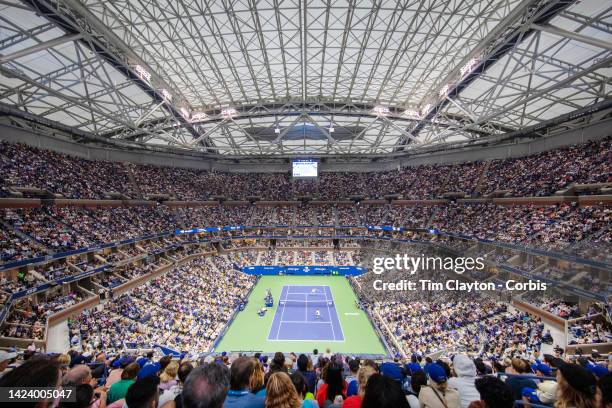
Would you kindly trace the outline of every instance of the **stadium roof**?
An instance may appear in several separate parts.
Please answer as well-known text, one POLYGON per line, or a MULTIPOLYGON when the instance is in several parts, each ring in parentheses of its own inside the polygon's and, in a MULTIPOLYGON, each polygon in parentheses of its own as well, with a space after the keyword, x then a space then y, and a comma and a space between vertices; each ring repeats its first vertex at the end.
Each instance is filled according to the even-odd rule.
POLYGON ((118 1, 88 0, 0 0, 0 108, 3 113, 70 130, 78 141, 189 150, 230 157, 281 155, 388 155, 494 139, 504 135, 538 131, 555 118, 576 111, 576 117, 601 111, 609 114, 612 56, 612 3, 598 0, 575 1, 539 0, 402 0, 398 1, 228 0, 140 0, 118 1))

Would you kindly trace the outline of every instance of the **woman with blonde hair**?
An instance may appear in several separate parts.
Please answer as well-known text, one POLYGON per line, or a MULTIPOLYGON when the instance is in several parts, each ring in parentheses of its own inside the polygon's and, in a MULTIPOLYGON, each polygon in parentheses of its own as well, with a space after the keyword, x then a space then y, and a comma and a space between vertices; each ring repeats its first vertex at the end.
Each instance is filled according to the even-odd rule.
POLYGON ((361 406, 365 391, 368 380, 371 376, 377 372, 373 367, 369 366, 364 366, 359 368, 357 376, 358 386, 358 394, 347 398, 342 404, 342 408, 360 408, 361 406))
POLYGON ((554 408, 596 408, 596 381, 594 376, 585 368, 576 364, 570 364, 558 359, 554 363, 557 367, 557 393, 554 408))
POLYGON ((165 368, 160 377, 160 381, 159 388, 164 391, 169 389, 178 383, 176 379, 179 369, 179 365, 177 361, 171 361, 165 368))
POLYGON ((66 374, 69 368, 71 360, 70 356, 67 354, 60 354, 55 357, 55 359, 60 366, 61 372, 62 370, 62 375, 66 374))
POLYGON ((265 373, 263 365, 258 359, 253 359, 254 363, 254 369, 253 373, 250 378, 249 387, 252 393, 258 396, 262 396, 262 397, 266 395, 265 378, 265 373))
POLYGON ((269 378, 266 388, 265 408, 301 408, 302 403, 289 375, 281 371, 273 373, 269 378))

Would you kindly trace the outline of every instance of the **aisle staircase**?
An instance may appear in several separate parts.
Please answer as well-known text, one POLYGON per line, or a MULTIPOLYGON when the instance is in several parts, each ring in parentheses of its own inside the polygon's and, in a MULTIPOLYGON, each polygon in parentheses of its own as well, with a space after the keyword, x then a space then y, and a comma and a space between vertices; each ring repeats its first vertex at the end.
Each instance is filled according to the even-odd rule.
POLYGON ((133 189, 131 190, 136 192, 138 197, 136 198, 143 198, 143 195, 138 183, 137 182, 134 175, 132 166, 128 163, 124 163, 124 165, 126 169, 127 176, 132 188, 133 189))
POLYGON ((476 183, 476 186, 474 190, 474 195, 476 196, 480 196, 480 192, 484 186, 484 181, 486 180, 489 168, 491 164, 491 160, 487 160, 486 162, 485 160, 485 165, 476 183))

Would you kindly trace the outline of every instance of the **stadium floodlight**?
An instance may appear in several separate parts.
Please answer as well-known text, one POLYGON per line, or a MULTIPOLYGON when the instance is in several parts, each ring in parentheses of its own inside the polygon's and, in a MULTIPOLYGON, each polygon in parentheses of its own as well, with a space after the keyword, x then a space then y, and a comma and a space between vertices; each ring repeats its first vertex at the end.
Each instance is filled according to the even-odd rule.
POLYGON ((410 109, 408 109, 404 111, 404 116, 415 119, 420 119, 420 113, 416 110, 410 109))
POLYGON ((421 117, 425 117, 430 111, 432 107, 432 104, 428 103, 421 109, 421 117))
POLYGON ((164 89, 160 89, 160 92, 165 101, 172 101, 172 95, 167 89, 163 88, 164 89))
POLYGON ((472 72, 479 62, 479 59, 475 58, 471 58, 465 65, 460 68, 461 77, 463 78, 464 77, 471 72, 472 72))
POLYGON ((277 125, 274 130, 275 134, 280 134, 281 131, 279 127, 277 125))
POLYGON ((208 116, 203 112, 193 112, 191 115, 190 121, 193 122, 197 122, 203 120, 205 120, 208 116))
POLYGON ((226 117, 230 117, 236 114, 237 112, 235 108, 227 107, 229 108, 222 108, 221 111, 221 115, 226 117))
POLYGON ((330 124, 329 129, 329 133, 333 133, 335 132, 335 128, 334 128, 333 124, 330 124))
POLYGON ((447 84, 439 90, 439 96, 445 96, 447 95, 450 88, 449 84, 447 84))
POLYGON ((150 82, 151 78, 151 74, 143 67, 142 66, 137 64, 137 65, 134 66, 134 69, 141 79, 145 80, 148 82, 150 82))
POLYGON ((375 106, 372 110, 374 113, 380 116, 381 115, 386 115, 390 113, 390 111, 388 107, 384 106, 375 106))

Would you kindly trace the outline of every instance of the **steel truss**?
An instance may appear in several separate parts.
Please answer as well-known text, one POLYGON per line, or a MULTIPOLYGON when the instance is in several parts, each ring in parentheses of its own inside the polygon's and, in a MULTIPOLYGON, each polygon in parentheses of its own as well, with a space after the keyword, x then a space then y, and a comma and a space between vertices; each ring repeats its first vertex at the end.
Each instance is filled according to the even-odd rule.
POLYGON ((498 0, 494 1, 430 0, 373 1, 369 3, 303 0, 152 0, 107 1, 99 0, 7 0, 0 4, 0 103, 73 128, 83 141, 189 150, 226 156, 356 155, 375 156, 496 140, 558 117, 610 99, 612 52, 612 6, 595 0, 577 3, 567 0, 498 0), (302 129, 303 137, 296 136, 296 129, 302 129))

